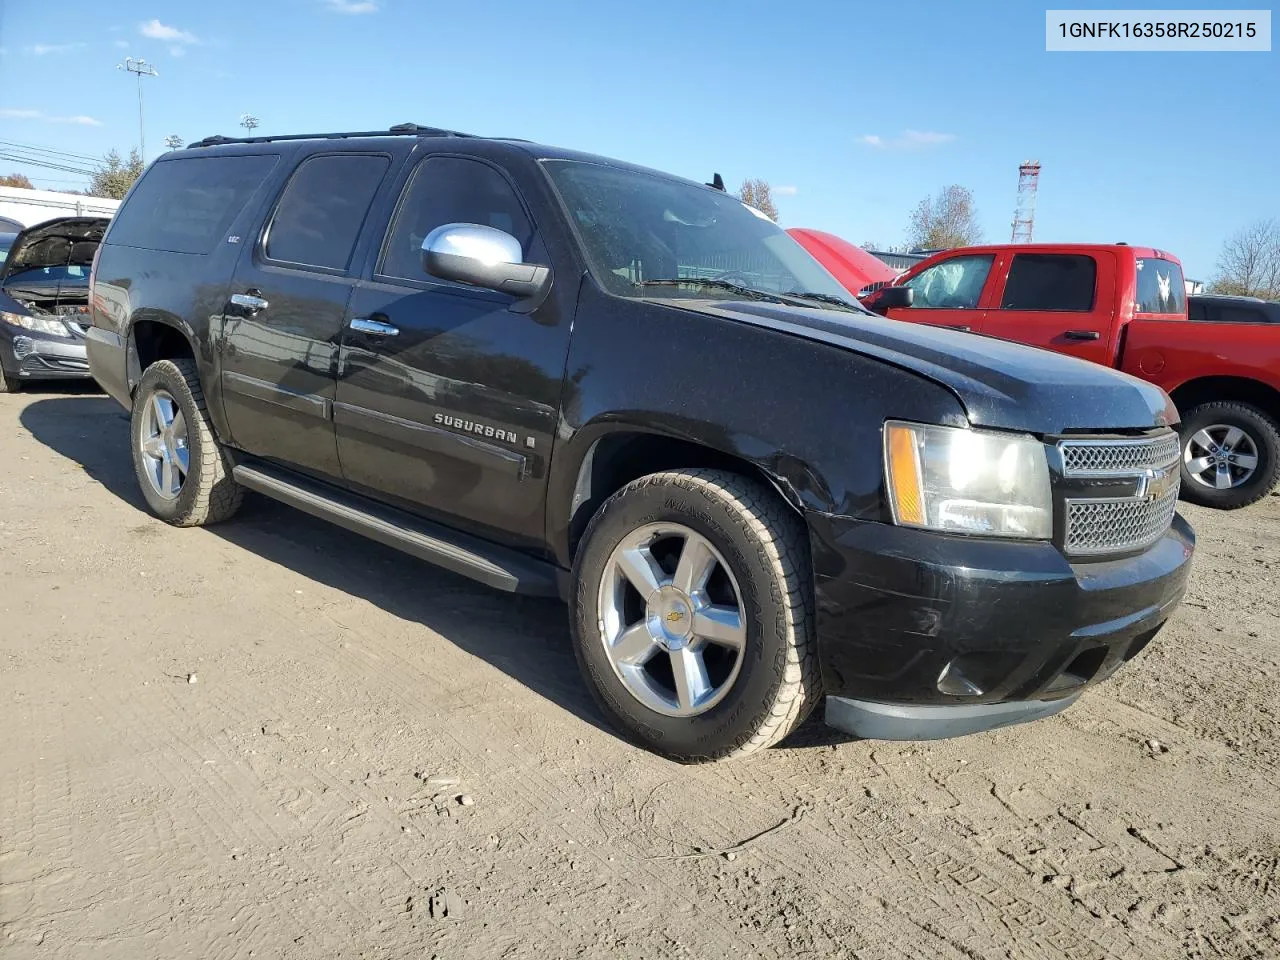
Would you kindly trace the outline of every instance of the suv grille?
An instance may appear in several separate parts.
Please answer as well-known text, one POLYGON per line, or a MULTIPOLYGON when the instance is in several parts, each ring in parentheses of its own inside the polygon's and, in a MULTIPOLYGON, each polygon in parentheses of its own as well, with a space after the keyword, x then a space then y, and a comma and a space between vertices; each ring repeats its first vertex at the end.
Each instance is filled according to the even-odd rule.
POLYGON ((1058 443, 1062 453, 1065 476, 1139 476, 1148 468, 1161 469, 1176 461, 1179 450, 1178 435, 1171 432, 1162 436, 1132 440, 1105 441, 1097 440, 1066 440, 1058 443))
POLYGON ((1095 556, 1143 549, 1159 540, 1169 528, 1176 510, 1180 479, 1178 464, 1180 446, 1178 435, 1171 431, 1161 435, 1130 440, 1063 440, 1058 443, 1063 462, 1063 474, 1071 487, 1070 478, 1103 478, 1115 481, 1105 495, 1090 497, 1068 495, 1064 502, 1065 516, 1064 552, 1070 556, 1095 556), (1132 481, 1132 494, 1116 496, 1115 485, 1132 481))

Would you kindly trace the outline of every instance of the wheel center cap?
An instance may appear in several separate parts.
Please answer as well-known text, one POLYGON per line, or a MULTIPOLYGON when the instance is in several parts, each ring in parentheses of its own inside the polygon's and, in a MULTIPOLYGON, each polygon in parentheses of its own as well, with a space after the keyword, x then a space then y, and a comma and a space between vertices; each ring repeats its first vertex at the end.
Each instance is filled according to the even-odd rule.
POLYGON ((652 596, 647 606, 647 621, 651 635, 660 643, 670 649, 679 649, 687 643, 692 631, 692 618, 693 606, 688 596, 673 586, 665 586, 652 596))

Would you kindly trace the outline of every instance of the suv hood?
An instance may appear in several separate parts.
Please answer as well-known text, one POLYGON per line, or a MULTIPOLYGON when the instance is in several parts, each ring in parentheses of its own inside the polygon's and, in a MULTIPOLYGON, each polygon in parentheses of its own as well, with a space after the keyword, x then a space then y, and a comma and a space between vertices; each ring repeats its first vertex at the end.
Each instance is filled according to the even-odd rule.
POLYGON ((955 330, 838 311, 797 308, 763 302, 719 302, 700 300, 681 303, 685 308, 744 322, 856 352, 919 374, 951 390, 961 400, 971 424, 1048 435, 1082 431, 1100 432, 1151 428, 1178 423, 1177 411, 1162 390, 1144 381, 1084 360, 989 337, 955 330))
POLYGON ((89 266, 109 222, 107 217, 68 217, 50 220, 28 228, 16 236, 0 274, 0 284, 5 283, 14 273, 46 267, 72 265, 89 266))

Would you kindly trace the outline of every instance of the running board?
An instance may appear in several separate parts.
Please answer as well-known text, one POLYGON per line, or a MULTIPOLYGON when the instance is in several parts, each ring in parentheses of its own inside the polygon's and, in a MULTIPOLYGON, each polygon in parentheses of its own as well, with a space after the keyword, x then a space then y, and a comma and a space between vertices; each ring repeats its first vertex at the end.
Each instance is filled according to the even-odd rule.
POLYGON ((233 469, 234 479, 244 487, 428 562, 503 591, 540 596, 558 596, 554 567, 511 551, 333 487, 255 462, 238 464, 233 469))

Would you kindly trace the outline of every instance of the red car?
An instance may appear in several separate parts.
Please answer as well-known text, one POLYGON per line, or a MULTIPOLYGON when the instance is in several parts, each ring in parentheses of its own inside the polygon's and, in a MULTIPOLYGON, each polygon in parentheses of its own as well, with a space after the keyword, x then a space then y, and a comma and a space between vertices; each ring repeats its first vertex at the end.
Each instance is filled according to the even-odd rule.
MULTIPOLYGON (((1051 349, 1122 370, 1164 388, 1180 410, 1183 451, 1182 488, 1186 499, 1216 508, 1237 508, 1257 501, 1277 485, 1280 458, 1280 326, 1190 322, 1180 261, 1167 251, 1121 244, 1020 244, 959 248, 934 255, 906 271, 894 284, 863 297, 863 305, 890 318, 953 327, 1051 349)), ((820 247, 809 251, 826 266, 820 247)))

